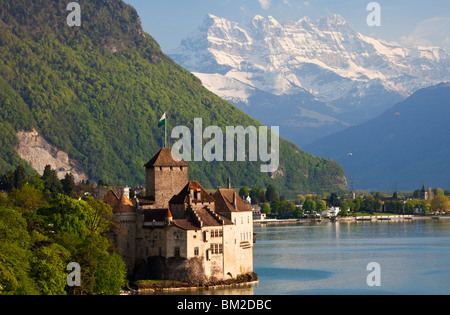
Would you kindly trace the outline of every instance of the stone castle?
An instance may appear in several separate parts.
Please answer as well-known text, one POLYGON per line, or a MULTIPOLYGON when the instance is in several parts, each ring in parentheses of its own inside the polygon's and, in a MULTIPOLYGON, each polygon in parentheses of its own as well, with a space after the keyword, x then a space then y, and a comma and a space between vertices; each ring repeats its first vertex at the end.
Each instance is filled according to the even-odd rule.
POLYGON ((246 275, 253 275, 253 234, 252 209, 237 194, 231 187, 229 179, 227 189, 219 188, 211 195, 197 182, 188 180, 188 165, 180 159, 173 159, 171 149, 163 147, 146 165, 146 196, 129 199, 125 193, 120 197, 111 190, 104 199, 113 209, 115 220, 115 228, 114 237, 119 253, 126 263, 129 277, 135 280, 142 279, 157 279, 176 280, 192 283, 212 283, 225 280, 233 280, 246 275))

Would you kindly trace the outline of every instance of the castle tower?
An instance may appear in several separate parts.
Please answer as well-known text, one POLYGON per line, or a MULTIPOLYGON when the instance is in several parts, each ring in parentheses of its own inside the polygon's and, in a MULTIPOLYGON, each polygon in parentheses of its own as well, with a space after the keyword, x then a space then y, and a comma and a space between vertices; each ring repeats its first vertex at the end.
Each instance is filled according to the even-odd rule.
POLYGON ((118 252, 124 261, 126 265, 129 275, 134 267, 136 256, 136 247, 135 242, 137 230, 136 229, 136 210, 134 206, 127 196, 124 194, 119 198, 111 189, 104 199, 105 203, 109 204, 112 208, 114 216, 115 225, 114 226, 114 239, 118 252))
POLYGON ((428 193, 425 187, 425 185, 423 185, 420 195, 420 199, 427 200, 428 200, 428 193))
POLYGON ((185 187, 188 182, 188 171, 187 173, 188 164, 183 161, 179 158, 174 159, 173 155, 177 157, 170 148, 163 148, 145 165, 146 169, 146 191, 147 197, 153 199, 155 203, 154 206, 160 208, 169 208, 169 202, 172 197, 180 192, 185 187))

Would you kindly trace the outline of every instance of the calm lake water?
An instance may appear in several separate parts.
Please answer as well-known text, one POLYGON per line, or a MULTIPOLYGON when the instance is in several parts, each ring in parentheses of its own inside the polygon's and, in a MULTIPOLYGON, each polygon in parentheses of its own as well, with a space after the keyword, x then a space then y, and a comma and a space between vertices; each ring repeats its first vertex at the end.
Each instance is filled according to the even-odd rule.
POLYGON ((450 294, 450 219, 428 220, 363 222, 346 222, 306 224, 283 226, 267 226, 255 227, 256 239, 254 250, 254 269, 260 279, 258 284, 239 288, 210 290, 199 294, 312 295, 330 294, 335 295, 375 295, 379 294, 432 295, 450 294), (373 261, 380 265, 381 287, 368 287, 367 278, 372 271, 366 268, 373 261))

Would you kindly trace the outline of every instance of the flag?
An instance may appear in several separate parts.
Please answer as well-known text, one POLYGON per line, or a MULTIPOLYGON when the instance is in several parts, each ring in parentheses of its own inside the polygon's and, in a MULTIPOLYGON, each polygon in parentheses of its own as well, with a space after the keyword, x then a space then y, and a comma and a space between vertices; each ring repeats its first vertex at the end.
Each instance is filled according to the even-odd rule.
POLYGON ((160 119, 158 123, 158 128, 163 127, 161 126, 165 126, 166 117, 166 113, 164 113, 162 117, 160 119))

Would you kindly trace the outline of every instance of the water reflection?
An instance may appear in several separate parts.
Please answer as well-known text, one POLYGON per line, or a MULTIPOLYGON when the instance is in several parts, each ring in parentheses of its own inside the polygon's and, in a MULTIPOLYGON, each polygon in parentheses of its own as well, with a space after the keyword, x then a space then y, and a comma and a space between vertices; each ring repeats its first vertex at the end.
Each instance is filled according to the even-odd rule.
POLYGON ((257 239, 254 249, 254 270, 258 275, 259 283, 236 287, 215 288, 206 290, 165 292, 164 294, 220 295, 273 295, 284 294, 288 295, 311 294, 371 294, 450 294, 450 220, 409 220, 403 221, 355 222, 327 222, 286 226, 265 226, 255 227, 257 239), (366 267, 369 262, 378 262, 382 268, 382 287, 369 288, 366 281, 368 273, 366 267))

